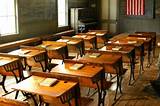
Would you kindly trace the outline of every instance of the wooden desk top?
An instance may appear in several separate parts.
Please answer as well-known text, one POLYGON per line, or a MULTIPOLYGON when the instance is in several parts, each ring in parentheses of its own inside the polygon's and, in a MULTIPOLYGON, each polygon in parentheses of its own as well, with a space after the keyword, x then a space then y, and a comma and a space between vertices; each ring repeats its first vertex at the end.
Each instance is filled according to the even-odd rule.
POLYGON ((50 41, 42 41, 42 44, 55 46, 66 46, 67 44, 63 42, 50 41))
POLYGON ((15 85, 12 86, 13 89, 21 91, 29 92, 35 94, 46 96, 51 96, 49 97, 57 98, 61 96, 71 89, 76 86, 76 85, 78 83, 74 82, 67 81, 67 84, 65 81, 61 80, 57 81, 59 82, 54 85, 50 87, 45 86, 41 86, 40 83, 46 78, 37 76, 32 76, 28 78, 15 85))
POLYGON ((75 45, 80 43, 81 41, 82 40, 74 39, 69 39, 65 38, 67 39, 60 39, 56 41, 59 42, 65 42, 70 45, 75 45))
POLYGON ((113 65, 114 64, 121 59, 121 55, 114 54, 110 53, 100 53, 100 56, 99 56, 95 58, 89 56, 93 53, 86 53, 84 57, 83 55, 83 57, 79 59, 79 61, 86 62, 86 63, 89 62, 89 63, 102 64, 113 65))
POLYGON ((151 41, 152 39, 151 38, 141 37, 135 37, 129 36, 125 38, 128 40, 134 40, 147 42, 147 43, 151 41))
POLYGON ((95 31, 89 31, 91 32, 87 32, 87 34, 93 34, 97 36, 98 37, 103 36, 107 34, 107 32, 95 31))
POLYGON ((156 32, 135 32, 137 35, 142 36, 150 37, 154 39, 156 39, 156 32))
POLYGON ((7 54, 15 55, 19 55, 17 56, 29 58, 37 55, 46 51, 40 50, 36 49, 38 50, 34 49, 24 48, 22 49, 18 49, 10 52, 7 54))
POLYGON ((135 40, 123 39, 125 38, 121 39, 119 39, 115 38, 117 39, 112 39, 106 43, 118 45, 131 45, 137 47, 138 47, 144 44, 144 41, 140 40, 135 40))
POLYGON ((12 57, 0 56, 0 66, 3 66, 7 64, 15 61, 19 59, 18 58, 12 57))
POLYGON ((123 38, 128 36, 130 34, 128 33, 123 33, 119 34, 115 36, 108 40, 115 41, 113 40, 123 39, 123 38))
POLYGON ((86 34, 78 34, 72 37, 77 38, 81 38, 85 40, 90 40, 96 38, 96 36, 90 36, 86 34))
POLYGON ((56 73, 68 75, 80 77, 93 78, 100 72, 101 72, 103 68, 99 66, 89 65, 87 65, 83 64, 85 65, 81 68, 77 70, 70 69, 70 67, 74 65, 76 63, 72 63, 68 62, 66 64, 66 62, 63 64, 59 65, 54 68, 52 68, 51 72, 56 73))
POLYGON ((136 48, 132 46, 119 46, 110 44, 110 45, 105 46, 99 49, 101 51, 111 52, 116 53, 120 53, 125 54, 129 53, 136 48))
POLYGON ((43 41, 42 44, 37 46, 38 47, 43 48, 49 50, 57 50, 63 48, 67 46, 67 43, 63 42, 49 41, 43 41))
POLYGON ((112 41, 125 39, 126 41, 126 39, 129 40, 141 40, 147 42, 148 42, 152 39, 150 38, 145 37, 147 36, 137 36, 139 35, 135 36, 130 36, 132 35, 127 33, 123 33, 118 35, 117 35, 110 39, 111 41, 112 39, 112 41))
POLYGON ((89 34, 96 34, 96 36, 102 36, 108 34, 106 33, 110 33, 106 30, 88 30, 90 31, 86 33, 89 34))

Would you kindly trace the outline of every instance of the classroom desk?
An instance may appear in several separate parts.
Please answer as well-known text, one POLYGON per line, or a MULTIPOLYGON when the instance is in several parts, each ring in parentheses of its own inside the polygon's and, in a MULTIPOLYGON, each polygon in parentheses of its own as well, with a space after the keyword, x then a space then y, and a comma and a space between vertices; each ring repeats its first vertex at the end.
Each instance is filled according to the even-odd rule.
POLYGON ((106 40, 107 42, 106 36, 108 33, 108 31, 106 30, 88 30, 90 31, 85 34, 91 34, 96 35, 97 39, 97 43, 99 43, 103 42, 105 46, 106 40))
POLYGON ((85 48, 89 48, 88 47, 93 49, 97 49, 97 40, 96 36, 94 36, 89 34, 83 33, 79 33, 81 34, 76 34, 76 35, 72 37, 74 38, 80 38, 84 39, 85 47, 85 48), (90 45, 92 46, 89 46, 90 45))
POLYGON ((140 40, 134 40, 124 39, 126 36, 126 34, 123 35, 123 34, 116 36, 110 39, 111 40, 106 43, 117 45, 123 45, 134 46, 135 48, 135 52, 136 56, 140 56, 140 76, 143 69, 144 70, 143 66, 144 58, 144 41, 140 40))
POLYGON ((99 49, 99 51, 110 52, 108 53, 119 54, 117 55, 121 54, 123 63, 129 63, 130 65, 130 72, 131 70, 130 75, 129 85, 130 85, 132 80, 135 80, 134 76, 135 62, 135 47, 131 46, 119 46, 112 44, 114 45, 110 44, 107 44, 107 45, 99 49))
POLYGON ((19 58, 17 57, 7 55, 3 54, 0 54, 0 73, 3 77, 1 83, 0 81, 0 86, 1 84, 3 89, 6 93, 8 92, 5 88, 5 87, 4 83, 5 85, 6 76, 14 76, 16 80, 16 84, 17 82, 18 84, 19 80, 20 82, 23 76, 23 73, 20 66, 19 62, 19 58), (16 77, 20 77, 19 79, 16 77), (14 64, 14 68, 13 66, 14 64))
MULTIPOLYGON (((12 86, 12 88, 18 91, 29 92, 27 93, 36 94, 42 96, 46 96, 52 98, 54 99, 52 100, 58 99, 63 103, 61 104, 68 103, 68 105, 70 101, 74 96, 71 98, 72 97, 68 97, 72 95, 73 91, 77 85, 77 82, 72 82, 68 81, 66 82, 63 80, 58 80, 58 82, 52 86, 43 86, 39 84, 44 80, 45 80, 45 77, 36 76, 32 76, 22 81, 17 84, 12 86)), ((35 102, 34 100, 35 105, 39 106, 38 105, 36 101, 35 102)), ((76 97, 78 96, 75 96, 75 99, 77 99, 76 97)))
POLYGON ((106 73, 115 74, 117 75, 117 85, 116 92, 114 100, 116 100, 117 92, 118 92, 118 88, 120 89, 120 93, 122 93, 121 86, 122 76, 124 73, 122 62, 122 58, 121 55, 114 54, 110 53, 108 53, 101 51, 86 51, 86 53, 82 58, 78 59, 78 61, 87 63, 98 64, 102 66, 102 68, 103 66, 106 73), (92 54, 96 54, 95 53, 101 54, 99 56, 95 57, 91 57, 92 54))
POLYGON ((45 72, 47 69, 48 60, 47 55, 45 50, 39 49, 32 47, 25 47, 20 49, 18 49, 10 52, 7 54, 15 55, 19 55, 17 56, 23 57, 24 67, 25 69, 27 65, 28 67, 29 65, 29 70, 31 70, 31 67, 40 67, 43 69, 41 70, 45 72))
POLYGON ((152 46, 153 52, 153 56, 155 59, 155 55, 156 43, 156 38, 157 40, 156 36, 156 32, 135 32, 138 36, 142 36, 143 38, 143 36, 147 37, 152 38, 152 46))
POLYGON ((47 51, 48 57, 50 60, 51 62, 51 59, 60 59, 65 60, 63 59, 68 58, 68 52, 67 43, 63 42, 49 41, 42 41, 42 44, 37 46, 39 48, 45 49, 47 51))
POLYGON ((150 60, 151 56, 151 51, 153 53, 153 57, 155 57, 155 53, 156 41, 156 34, 153 33, 153 34, 142 32, 144 33, 140 32, 136 32, 136 34, 127 34, 123 33, 119 35, 114 37, 113 39, 117 38, 115 39, 119 40, 117 39, 126 39, 126 38, 131 40, 132 39, 139 40, 143 40, 144 42, 144 49, 147 50, 148 54, 147 52, 148 56, 147 67, 149 67, 151 62, 150 63, 151 58, 150 60))
MULTIPOLYGON (((72 53, 73 52, 78 52, 78 54, 80 54, 81 57, 84 53, 84 41, 83 40, 78 38, 66 37, 65 36, 60 39, 56 41, 59 42, 66 42, 67 43, 68 51, 72 53)), ((77 55, 77 56, 78 56, 79 55, 77 55)))
POLYGON ((150 67, 151 62, 150 61, 152 48, 152 39, 151 38, 141 37, 137 37, 130 36, 126 37, 127 40, 131 40, 140 41, 144 41, 144 50, 146 50, 148 55, 148 57, 147 66, 150 67))
MULTIPOLYGON (((98 90, 98 106, 100 106, 101 103, 104 106, 104 101, 106 93, 106 89, 104 87, 105 76, 104 75, 103 68, 99 66, 86 64, 84 63, 82 67, 76 70, 72 69, 71 70, 71 66, 76 65, 74 64, 79 63, 78 61, 74 61, 70 60, 72 61, 65 61, 64 64, 56 66, 56 67, 52 69, 51 73, 59 74, 63 75, 74 76, 78 77, 80 86, 92 88, 97 88, 98 90)), ((80 64, 82 64, 81 62, 80 64)))

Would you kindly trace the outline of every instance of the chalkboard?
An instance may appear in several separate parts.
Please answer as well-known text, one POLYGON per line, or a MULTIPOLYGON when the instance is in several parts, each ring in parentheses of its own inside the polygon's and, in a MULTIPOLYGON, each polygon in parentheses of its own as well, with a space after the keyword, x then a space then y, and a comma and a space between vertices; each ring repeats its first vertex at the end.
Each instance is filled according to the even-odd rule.
POLYGON ((56 16, 56 11, 55 13, 56 9, 56 1, 54 0, 19 0, 18 7, 19 7, 19 11, 20 21, 23 22, 39 21, 42 20, 50 20, 54 19, 54 16, 56 16))

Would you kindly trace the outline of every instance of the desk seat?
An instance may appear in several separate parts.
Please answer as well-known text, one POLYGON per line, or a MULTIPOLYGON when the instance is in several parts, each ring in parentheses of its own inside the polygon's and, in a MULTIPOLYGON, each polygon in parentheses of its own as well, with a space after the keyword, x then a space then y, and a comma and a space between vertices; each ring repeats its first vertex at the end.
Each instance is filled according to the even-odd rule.
POLYGON ((0 97, 0 106, 30 106, 28 102, 18 100, 6 98, 4 97, 0 97))

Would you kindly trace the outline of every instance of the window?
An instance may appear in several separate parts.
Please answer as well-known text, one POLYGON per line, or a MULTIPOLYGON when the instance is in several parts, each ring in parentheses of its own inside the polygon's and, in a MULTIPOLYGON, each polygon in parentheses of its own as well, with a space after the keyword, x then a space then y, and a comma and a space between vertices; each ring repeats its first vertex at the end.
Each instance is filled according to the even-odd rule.
POLYGON ((17 8, 16 4, 17 4, 16 0, 1 0, 0 3, 0 35, 2 36, 14 34, 17 34, 18 30, 17 25, 17 8))
POLYGON ((58 0, 58 27, 67 26, 68 24, 68 0, 58 0))

